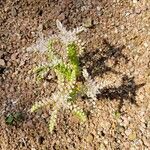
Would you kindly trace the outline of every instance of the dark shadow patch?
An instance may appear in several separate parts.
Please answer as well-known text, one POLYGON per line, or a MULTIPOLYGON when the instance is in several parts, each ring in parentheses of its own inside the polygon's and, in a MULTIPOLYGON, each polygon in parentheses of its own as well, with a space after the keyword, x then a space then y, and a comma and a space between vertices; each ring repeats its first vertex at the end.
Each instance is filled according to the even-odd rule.
POLYGON ((45 139, 43 136, 39 136, 38 138, 38 142, 41 146, 42 145, 45 139))
POLYGON ((80 63, 81 66, 86 66, 86 67, 88 71, 92 77, 93 79, 96 76, 100 76, 102 77, 105 73, 110 72, 115 73, 113 74, 117 74, 120 73, 116 71, 112 68, 114 67, 118 64, 119 64, 120 59, 124 58, 126 64, 128 62, 128 58, 122 52, 122 51, 125 47, 124 45, 120 47, 115 47, 115 46, 110 44, 107 40, 104 39, 103 42, 104 47, 103 50, 100 51, 99 49, 92 50, 92 52, 88 52, 83 55, 80 59, 81 60, 80 63), (109 67, 107 64, 108 59, 113 61, 113 67, 109 67))
POLYGON ((0 67, 0 74, 3 74, 5 69, 4 67, 0 67))
MULTIPOLYGON (((126 62, 127 64, 129 60, 127 56, 123 54, 122 50, 126 47, 124 45, 119 47, 117 47, 111 44, 105 39, 104 38, 102 46, 104 46, 102 50, 96 49, 94 51, 85 53, 80 59, 81 60, 80 63, 83 68, 84 65, 92 78, 93 78, 96 76, 98 76, 103 77, 106 73, 110 72, 116 74, 121 74, 121 72, 118 72, 114 70, 115 66, 119 64, 122 59, 126 65, 126 62), (107 66, 107 63, 105 63, 109 60, 110 60, 113 62, 112 67, 107 66)), ((126 75, 125 74, 122 78, 122 82, 120 86, 118 87, 114 87, 112 84, 111 87, 106 87, 100 90, 98 95, 97 96, 98 99, 118 100, 119 100, 118 112, 119 111, 120 113, 125 100, 127 100, 131 102, 131 104, 133 104, 137 105, 136 98, 136 91, 140 88, 145 85, 144 83, 139 85, 136 85, 134 78, 135 77, 129 77, 126 75)))
POLYGON ((118 87, 103 88, 97 96, 98 99, 106 99, 113 100, 117 100, 121 101, 119 103, 118 110, 120 113, 125 100, 128 100, 132 103, 130 104, 134 104, 138 106, 136 100, 136 92, 137 90, 145 85, 145 83, 144 83, 137 85, 136 84, 134 80, 134 77, 129 78, 126 74, 125 76, 122 77, 122 82, 120 86, 118 87))
POLYGON ((104 38, 103 43, 106 45, 107 49, 105 52, 106 59, 113 59, 114 61, 114 65, 117 65, 119 62, 121 58, 122 60, 122 57, 125 61, 126 64, 129 60, 127 56, 123 54, 122 50, 125 48, 125 45, 119 46, 121 47, 116 47, 116 46, 111 44, 105 39, 104 38))
POLYGON ((38 8, 37 14, 40 16, 42 16, 43 12, 43 10, 39 9, 38 8))

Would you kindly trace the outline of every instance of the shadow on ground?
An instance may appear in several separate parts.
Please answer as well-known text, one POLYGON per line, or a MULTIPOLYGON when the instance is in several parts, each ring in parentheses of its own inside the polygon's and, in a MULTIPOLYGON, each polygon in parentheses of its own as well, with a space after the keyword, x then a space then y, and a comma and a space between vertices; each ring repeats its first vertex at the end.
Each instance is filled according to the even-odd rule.
POLYGON ((102 77, 105 73, 110 72, 115 73, 113 74, 117 74, 120 73, 116 71, 111 67, 110 67, 105 63, 109 60, 112 60, 113 62, 113 66, 115 67, 123 57, 124 60, 126 64, 129 61, 127 56, 122 53, 122 51, 125 47, 124 45, 120 47, 115 47, 117 46, 112 45, 105 39, 104 38, 103 43, 105 47, 102 51, 98 50, 100 49, 92 50, 92 52, 88 52, 86 53, 80 58, 81 62, 80 61, 81 66, 86 66, 86 64, 88 64, 87 69, 91 76, 93 77, 97 76, 101 76, 102 77))
POLYGON ((100 91, 98 95, 97 94, 98 99, 102 99, 115 100, 115 99, 120 101, 119 102, 118 110, 120 113, 125 100, 127 100, 132 104, 134 104, 138 106, 137 104, 136 97, 136 93, 138 89, 145 85, 144 83, 142 84, 136 85, 135 80, 134 82, 134 77, 131 77, 131 78, 126 75, 125 74, 122 78, 122 82, 120 86, 118 87, 104 88, 101 90, 100 91))
MULTIPOLYGON (((121 73, 114 70, 115 66, 119 64, 120 60, 123 59, 126 64, 127 64, 129 60, 127 56, 123 54, 122 50, 126 47, 125 46, 117 47, 115 45, 111 45, 105 38, 103 41, 103 43, 105 47, 101 52, 99 49, 97 49, 91 52, 85 53, 85 54, 80 60, 82 61, 80 62, 81 66, 86 66, 88 71, 93 79, 96 75, 97 76, 103 77, 107 72, 111 72, 115 74, 121 74, 121 73), (106 61, 109 61, 107 60, 112 60, 113 64, 113 66, 111 67, 107 66, 106 61)), ((125 100, 127 100, 132 104, 134 104, 138 106, 136 100, 136 93, 138 89, 145 85, 144 83, 139 85, 136 84, 134 78, 135 77, 129 77, 126 75, 125 74, 122 78, 122 82, 120 86, 118 87, 114 87, 113 85, 110 87, 106 87, 100 90, 98 95, 97 96, 98 99, 116 100, 120 101, 119 102, 118 110, 120 113, 125 100)))

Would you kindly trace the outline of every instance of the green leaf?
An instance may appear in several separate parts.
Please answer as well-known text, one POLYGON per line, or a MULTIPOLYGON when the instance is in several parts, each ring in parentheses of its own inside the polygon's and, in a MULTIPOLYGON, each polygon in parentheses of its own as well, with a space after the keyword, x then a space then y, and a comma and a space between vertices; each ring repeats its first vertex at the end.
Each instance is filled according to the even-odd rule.
POLYGON ((14 121, 14 116, 11 114, 9 114, 5 119, 6 124, 12 125, 14 121))
POLYGON ((15 120, 17 121, 21 121, 23 118, 23 116, 21 112, 16 112, 14 115, 15 120))
POLYGON ((44 75, 50 70, 49 66, 38 66, 40 67, 36 67, 33 71, 35 74, 36 72, 36 79, 39 81, 43 79, 44 79, 44 75))
POLYGON ((56 43, 52 40, 51 39, 48 43, 48 46, 47 57, 50 62, 55 56, 53 46, 54 43, 56 43))
POLYGON ((116 111, 115 111, 114 115, 116 119, 119 119, 121 115, 120 112, 116 111))
POLYGON ((53 48, 54 41, 53 40, 49 40, 47 47, 48 45, 48 52, 52 50, 53 48))
POLYGON ((69 70, 69 66, 68 68, 65 64, 61 63, 63 64, 58 64, 55 68, 56 70, 62 74, 64 78, 65 78, 69 81, 71 78, 71 73, 72 73, 70 68, 69 70))
POLYGON ((69 97, 68 102, 74 102, 78 93, 78 92, 77 88, 73 88, 75 89, 72 89, 72 91, 69 96, 70 96, 70 99, 69 97))
POLYGON ((77 108, 73 110, 73 114, 77 117, 78 117, 81 122, 85 122, 87 120, 87 116, 83 110, 79 108, 77 108))
POLYGON ((36 104, 33 104, 30 110, 32 112, 34 112, 43 107, 47 104, 47 105, 49 104, 45 102, 45 103, 41 101, 37 102, 34 103, 36 104))
POLYGON ((79 62, 77 52, 77 46, 74 42, 72 43, 67 46, 67 50, 68 58, 72 66, 72 69, 75 70, 76 74, 76 76, 80 73, 79 62))
POLYGON ((48 125, 49 129, 49 132, 52 133, 56 124, 57 114, 58 111, 56 110, 54 110, 51 115, 50 120, 48 125))

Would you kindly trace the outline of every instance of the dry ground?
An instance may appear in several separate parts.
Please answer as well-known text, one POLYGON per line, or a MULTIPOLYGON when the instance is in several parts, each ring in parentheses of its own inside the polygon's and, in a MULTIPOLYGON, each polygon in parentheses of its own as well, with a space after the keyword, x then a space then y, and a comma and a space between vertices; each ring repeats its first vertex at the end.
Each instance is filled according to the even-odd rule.
MULTIPOLYGON (((84 150, 130 150, 146 150, 150 149, 150 12, 150 1, 148 0, 70 0, 2 0, 0 4, 0 44, 1 48, 0 53, 0 144, 0 149, 5 150, 84 150), (82 125, 67 111, 61 111, 59 114, 58 124, 52 136, 48 133, 47 124, 49 114, 46 110, 40 111, 36 114, 30 114, 28 111, 34 102, 40 98, 45 97, 56 88, 54 83, 36 84, 32 81, 33 76, 31 70, 41 58, 34 54, 25 51, 27 47, 34 43, 41 30, 47 36, 56 32, 55 20, 58 19, 69 29, 82 25, 91 26, 86 33, 82 33, 81 37, 86 43, 85 55, 81 59, 81 64, 86 66, 93 76, 99 76, 104 80, 114 80, 114 85, 108 88, 104 88, 98 96, 99 100, 96 104, 97 108, 90 114, 87 122, 82 125), (5 119, 8 113, 22 112, 23 120, 19 121, 10 126, 5 123, 5 119), (120 84, 116 86, 118 80, 120 84)), ((78 102, 88 111, 92 108, 87 103, 85 99, 78 102)))

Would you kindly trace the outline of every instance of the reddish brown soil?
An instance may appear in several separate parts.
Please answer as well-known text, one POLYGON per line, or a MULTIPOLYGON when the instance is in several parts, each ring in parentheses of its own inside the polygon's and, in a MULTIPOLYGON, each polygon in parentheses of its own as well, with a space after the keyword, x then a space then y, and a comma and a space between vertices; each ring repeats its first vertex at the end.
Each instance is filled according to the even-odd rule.
MULTIPOLYGON (((150 149, 150 60, 150 1, 148 0, 70 0, 4 0, 0 2, 0 43, 1 47, 0 54, 0 59, 5 61, 5 65, 0 66, 0 149, 5 150, 84 150, 111 150, 115 149, 126 150, 130 149, 134 150, 146 150, 150 149), (30 109, 33 103, 43 97, 47 97, 55 88, 55 83, 35 84, 33 80, 32 68, 37 65, 37 61, 41 59, 35 54, 26 51, 24 50, 38 39, 38 34, 42 26, 42 32, 47 36, 56 32, 55 20, 59 19, 68 30, 88 22, 92 22, 92 26, 87 32, 82 34, 81 37, 86 43, 85 54, 81 60, 81 65, 86 65, 93 76, 99 76, 106 80, 110 80, 115 78, 123 82, 118 87, 113 86, 102 90, 99 96, 99 100, 96 104, 98 109, 89 114, 88 121, 83 125, 71 115, 69 111, 65 111, 61 110, 58 117, 57 126, 53 134, 48 134, 47 124, 49 116, 48 111, 42 110, 36 113, 30 114, 28 110, 30 109), (22 121, 17 121, 12 125, 6 125, 5 118, 9 113, 21 112, 23 116, 22 121)), ((86 111, 91 111, 90 106, 84 100, 80 100, 79 104, 83 106, 86 111)))

